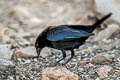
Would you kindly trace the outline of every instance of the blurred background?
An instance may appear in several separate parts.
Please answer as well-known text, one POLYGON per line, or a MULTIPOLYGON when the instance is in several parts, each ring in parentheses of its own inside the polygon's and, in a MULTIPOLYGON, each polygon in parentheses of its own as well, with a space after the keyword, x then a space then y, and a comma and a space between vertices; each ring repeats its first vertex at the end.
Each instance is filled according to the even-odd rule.
MULTIPOLYGON (((70 70, 79 76, 83 80, 101 80, 101 76, 102 74, 102 79, 109 80, 120 80, 119 75, 120 77, 120 67, 119 69, 120 63, 119 53, 120 45, 119 47, 120 41, 120 0, 0 0, 0 80, 15 80, 34 80, 32 79, 39 80, 43 80, 41 77, 42 71, 48 64, 56 62, 55 61, 55 59, 60 59, 59 55, 62 56, 60 52, 56 50, 48 48, 45 48, 41 53, 42 58, 38 59, 30 59, 35 57, 36 56, 36 52, 34 48, 34 44, 37 37, 41 32, 42 30, 48 26, 55 25, 73 24, 73 25, 77 24, 84 25, 90 25, 94 23, 98 20, 103 16, 111 12, 113 13, 112 17, 110 18, 106 21, 93 32, 97 35, 90 37, 86 43, 76 51, 78 57, 74 59, 67 65, 70 70), (114 73, 109 75, 104 73, 99 73, 101 72, 96 73, 96 69, 100 67, 106 65, 111 69, 109 70, 114 70, 114 73), (78 71, 78 67, 81 67, 81 61, 85 61, 90 61, 91 65, 89 65, 89 66, 93 65, 93 69, 87 70, 89 71, 84 71, 87 63, 83 62, 86 64, 79 70, 78 71), (73 66, 73 68, 72 69, 71 65, 77 64, 77 66, 73 66), (101 63, 100 64, 102 63, 102 65, 95 65, 97 64, 101 63), (51 57, 50 57, 53 53, 55 55, 51 57), (94 66, 92 63, 92 62, 96 63, 94 66), (101 57, 99 54, 102 54, 102 59, 101 57), (117 70, 119 71, 115 73, 116 69, 117 70), (7 68, 7 73, 6 71, 7 68)), ((106 67, 104 67, 105 69, 106 71, 106 67)))

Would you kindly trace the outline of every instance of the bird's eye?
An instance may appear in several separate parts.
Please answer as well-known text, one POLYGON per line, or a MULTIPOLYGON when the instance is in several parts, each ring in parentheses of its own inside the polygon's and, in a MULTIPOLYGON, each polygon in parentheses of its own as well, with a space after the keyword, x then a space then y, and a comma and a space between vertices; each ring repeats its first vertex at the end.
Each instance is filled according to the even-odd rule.
POLYGON ((38 47, 39 46, 38 43, 34 46, 38 47))

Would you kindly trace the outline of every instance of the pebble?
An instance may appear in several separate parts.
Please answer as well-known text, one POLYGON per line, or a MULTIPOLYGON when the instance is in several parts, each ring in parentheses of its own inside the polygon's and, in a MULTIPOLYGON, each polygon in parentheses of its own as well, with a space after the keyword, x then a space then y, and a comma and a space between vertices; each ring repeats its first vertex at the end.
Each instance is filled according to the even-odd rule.
POLYGON ((32 61, 30 60, 25 60, 24 64, 30 63, 32 61))
POLYGON ((80 67, 85 67, 88 62, 89 61, 81 61, 77 63, 77 66, 80 67))
POLYGON ((9 80, 14 80, 14 77, 13 76, 9 76, 9 80))
POLYGON ((97 71, 98 75, 102 78, 106 78, 110 75, 108 74, 113 71, 113 68, 110 66, 104 65, 104 66, 97 69, 97 71))

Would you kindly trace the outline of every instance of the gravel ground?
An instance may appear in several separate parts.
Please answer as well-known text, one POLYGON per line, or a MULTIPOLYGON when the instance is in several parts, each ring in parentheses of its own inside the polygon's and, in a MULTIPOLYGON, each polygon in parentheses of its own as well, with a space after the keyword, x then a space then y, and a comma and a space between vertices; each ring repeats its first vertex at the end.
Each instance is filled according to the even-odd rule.
MULTIPOLYGON (((77 50, 76 51, 76 55, 65 67, 69 70, 79 75, 79 79, 82 80, 94 80, 99 77, 96 70, 98 70, 96 69, 105 65, 111 66, 113 68, 114 72, 110 74, 109 74, 107 78, 103 78, 102 80, 116 80, 120 75, 120 57, 119 52, 120 54, 120 49, 119 45, 114 45, 112 49, 104 48, 101 47, 96 43, 93 44, 93 42, 87 42, 77 50), (115 54, 115 57, 111 59, 113 60, 111 62, 107 62, 107 61, 97 64, 94 64, 90 62, 90 59, 94 56, 100 54, 100 53, 113 54, 115 54), (76 65, 81 61, 85 61, 85 60, 89 61, 82 67, 79 66, 81 65, 76 65), (89 65, 92 64, 92 66, 89 65), (94 47, 91 47, 92 46, 94 47), (88 49, 89 48, 91 49, 88 49)), ((15 77, 18 80, 41 80, 41 72, 47 67, 51 65, 49 64, 54 64, 56 61, 62 57, 61 53, 57 52, 59 53, 52 53, 54 54, 45 58, 33 59, 22 59, 18 58, 16 62, 15 61, 16 66, 15 68, 11 67, 8 67, 8 70, 3 72, 0 72, 1 76, 0 79, 2 80, 7 79, 14 80, 15 77)), ((107 46, 111 46, 111 44, 107 44, 107 46)), ((115 40, 112 42, 114 43, 117 41, 115 40)), ((69 57, 69 54, 68 55, 69 57)))
MULTIPOLYGON (((0 23, 5 26, 2 28, 8 28, 11 32, 16 33, 15 37, 11 37, 10 41, 2 40, 0 40, 1 45, 2 44, 11 44, 18 45, 19 49, 20 48, 28 47, 23 44, 24 40, 28 40, 26 41, 30 43, 30 45, 34 44, 34 42, 37 36, 43 28, 49 25, 68 24, 91 24, 95 21, 94 17, 91 21, 88 17, 89 16, 94 16, 93 12, 92 13, 92 8, 90 4, 88 4, 89 0, 84 0, 86 1, 80 0, 65 0, 67 1, 62 0, 56 1, 57 0, 50 1, 52 0, 32 0, 28 1, 22 0, 19 1, 15 0, 12 1, 8 0, 1 0, 0 3, 0 23), (17 21, 10 17, 6 16, 8 11, 10 7, 14 7, 16 5, 20 5, 26 7, 30 12, 30 13, 38 18, 42 21, 39 26, 34 26, 21 24, 19 20, 17 20, 17 21), (21 37, 17 36, 22 32, 26 33, 26 32, 30 34, 30 36, 26 38, 27 37, 21 37), (79 2, 74 2, 72 1, 81 1, 79 2)), ((120 44, 120 39, 119 35, 112 39, 111 39, 106 43, 102 44, 98 42, 94 42, 93 39, 95 37, 92 37, 83 45, 78 49, 75 50, 75 56, 65 67, 69 70, 73 72, 78 75, 80 80, 97 80, 98 77, 100 80, 119 80, 120 74, 120 47, 119 42, 120 44), (114 54, 115 55, 109 63, 109 61, 105 61, 101 63, 97 64, 91 62, 91 60, 95 55, 102 54, 100 53, 105 53, 110 55, 114 54), (113 67, 113 72, 109 74, 107 78, 101 78, 100 77, 97 72, 97 69, 103 66, 106 65, 113 67), (87 63, 83 66, 79 65, 80 60, 81 61, 87 61, 87 63)), ((62 56, 61 52, 57 52, 55 51, 49 56, 44 58, 40 57, 39 59, 33 58, 35 59, 25 59, 19 58, 12 61, 15 63, 15 67, 8 66, 6 71, 2 71, 0 69, 0 80, 41 80, 41 76, 42 70, 43 70, 51 64, 53 64, 62 57, 62 56)), ((70 58, 70 54, 66 54, 68 55, 67 60, 69 56, 70 58)))

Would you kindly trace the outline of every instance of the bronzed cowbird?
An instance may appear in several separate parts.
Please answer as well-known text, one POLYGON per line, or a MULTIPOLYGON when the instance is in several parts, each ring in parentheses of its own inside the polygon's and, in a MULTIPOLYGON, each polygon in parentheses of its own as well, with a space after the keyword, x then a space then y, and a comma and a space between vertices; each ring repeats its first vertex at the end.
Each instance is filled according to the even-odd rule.
POLYGON ((73 57, 74 55, 74 50, 75 48, 79 48, 79 46, 85 43, 86 39, 89 39, 87 38, 93 35, 92 33, 94 29, 98 26, 104 21, 111 16, 112 13, 109 13, 92 25, 62 25, 54 26, 50 26, 43 30, 43 31, 38 37, 35 43, 35 45, 38 56, 39 58, 40 53, 42 48, 47 47, 54 48, 62 51, 63 57, 64 58, 62 58, 58 61, 57 62, 58 64, 61 60, 65 59, 66 55, 66 51, 65 53, 66 50, 71 50, 71 56, 64 64, 68 63, 73 57))

